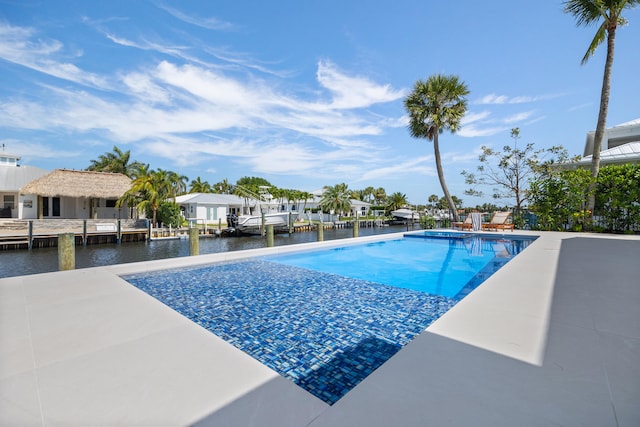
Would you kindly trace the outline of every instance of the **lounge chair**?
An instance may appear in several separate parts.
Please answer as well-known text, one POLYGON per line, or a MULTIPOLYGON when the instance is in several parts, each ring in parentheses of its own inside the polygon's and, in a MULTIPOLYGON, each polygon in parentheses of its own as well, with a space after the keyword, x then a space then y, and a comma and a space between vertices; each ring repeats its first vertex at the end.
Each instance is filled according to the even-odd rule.
POLYGON ((467 216, 463 222, 453 222, 452 225, 454 229, 459 228, 462 230, 472 230, 473 225, 472 222, 472 217, 471 215, 467 215, 467 216))
POLYGON ((514 224, 507 222, 510 217, 511 213, 509 212, 495 212, 492 217, 489 223, 482 223, 482 230, 496 230, 494 231, 510 229, 514 231, 514 224))

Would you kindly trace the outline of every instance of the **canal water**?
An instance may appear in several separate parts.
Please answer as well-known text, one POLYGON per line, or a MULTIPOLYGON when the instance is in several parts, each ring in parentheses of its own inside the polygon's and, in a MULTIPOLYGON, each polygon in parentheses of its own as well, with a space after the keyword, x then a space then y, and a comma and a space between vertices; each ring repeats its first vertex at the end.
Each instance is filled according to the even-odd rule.
MULTIPOLYGON (((189 256, 189 240, 155 240, 148 242, 135 242, 129 243, 80 246, 76 246, 76 268, 83 268, 153 260, 189 256)), ((0 251, 0 278, 58 271, 58 254, 57 247, 52 248, 39 248, 31 250, 18 250, 0 251)), ((199 244, 199 254, 208 254, 266 247, 266 239, 259 236, 245 236, 241 237, 223 237, 201 238, 199 244)), ((277 246, 313 242, 317 240, 317 233, 313 231, 288 234, 275 234, 273 245, 277 246)), ((391 226, 387 227, 359 228, 359 236, 407 231, 407 226, 391 226)), ((353 234, 353 229, 328 229, 323 232, 324 240, 351 238, 353 234)))

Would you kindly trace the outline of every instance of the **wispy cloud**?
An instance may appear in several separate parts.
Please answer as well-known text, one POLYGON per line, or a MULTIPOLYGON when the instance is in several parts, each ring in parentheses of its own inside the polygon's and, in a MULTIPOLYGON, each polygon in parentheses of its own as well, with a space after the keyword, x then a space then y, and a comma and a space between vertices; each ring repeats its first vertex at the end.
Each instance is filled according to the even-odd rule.
POLYGON ((177 57, 186 57, 191 58, 187 55, 185 55, 185 51, 189 49, 187 46, 171 46, 164 44, 143 39, 139 41, 133 41, 116 35, 111 33, 105 33, 105 37, 117 44, 122 46, 135 48, 141 50, 154 51, 177 57))
MULTIPOLYGON (((382 135, 386 125, 393 125, 394 121, 386 123, 376 115, 328 102, 322 97, 302 101, 288 94, 278 92, 266 82, 254 78, 243 79, 194 65, 179 65, 163 60, 156 67, 120 75, 122 91, 112 96, 49 86, 42 87, 50 92, 50 101, 58 107, 53 110, 39 103, 26 100, 13 100, 0 104, 0 125, 47 131, 58 130, 77 133, 98 132, 108 139, 122 143, 138 142, 147 145, 151 152, 184 165, 204 157, 228 156, 251 167, 254 171, 288 173, 309 172, 320 167, 338 168, 339 163, 349 160, 362 164, 378 152, 364 136, 382 135), (211 132, 246 133, 249 128, 254 138, 250 141, 226 138, 211 141, 204 135, 211 132), (175 149, 178 139, 181 148, 177 154, 175 149), (242 156, 245 152, 257 153, 250 156, 242 156)), ((341 74, 345 81, 362 82, 367 84, 354 84, 352 94, 359 102, 351 102, 352 106, 368 106, 396 99, 388 90, 375 91, 376 87, 385 87, 364 79, 341 74)))
POLYGON ((48 75, 87 86, 103 89, 107 87, 107 80, 96 74, 85 71, 65 59, 74 57, 78 54, 65 53, 63 43, 55 39, 43 40, 37 37, 37 30, 30 28, 13 26, 4 22, 0 22, 0 58, 5 60, 48 75))
POLYGON ((78 157, 81 153, 80 150, 76 151, 70 150, 61 150, 42 143, 38 143, 26 142, 14 139, 0 139, 0 145, 4 144, 7 148, 7 150, 13 153, 19 153, 23 160, 28 159, 45 159, 68 158, 78 157))
POLYGON ((322 61, 318 63, 317 77, 318 82, 332 93, 333 97, 331 107, 340 109, 361 108, 369 106, 378 103, 394 101, 404 96, 405 92, 402 90, 393 90, 390 85, 380 85, 375 83, 364 77, 350 76, 338 70, 334 64, 328 61, 322 61))
POLYGON ((204 18, 188 15, 181 11, 163 4, 159 4, 158 6, 177 19, 184 22, 197 26, 208 29, 222 31, 227 31, 235 29, 235 25, 229 22, 213 17, 204 18))
POLYGON ((567 111, 571 112, 580 110, 586 108, 590 107, 594 104, 592 103, 582 103, 584 104, 577 105, 569 108, 567 111))
POLYGON ((430 156, 423 156, 403 161, 396 162, 391 166, 380 167, 369 170, 356 179, 355 182, 367 181, 400 176, 406 177, 407 174, 430 176, 436 176, 435 169, 433 165, 433 156, 429 155, 430 156))
POLYGON ((507 131, 516 126, 523 123, 529 124, 542 119, 539 117, 535 117, 536 111, 527 111, 514 113, 503 117, 496 117, 494 113, 486 111, 475 113, 470 113, 463 119, 460 130, 456 134, 465 137, 485 137, 490 136, 507 131))
POLYGON ((493 105, 516 104, 530 103, 535 102, 557 98, 563 96, 562 94, 550 94, 535 96, 513 96, 490 94, 485 96, 474 102, 475 104, 486 105, 493 105))

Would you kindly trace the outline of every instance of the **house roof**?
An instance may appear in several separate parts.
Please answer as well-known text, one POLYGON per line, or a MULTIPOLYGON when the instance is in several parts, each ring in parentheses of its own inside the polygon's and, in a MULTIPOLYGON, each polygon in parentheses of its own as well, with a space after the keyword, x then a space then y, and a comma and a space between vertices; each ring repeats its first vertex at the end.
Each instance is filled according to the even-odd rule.
MULTIPOLYGON (((640 163, 640 141, 636 142, 633 142, 611 148, 600 152, 600 164, 635 163, 640 163)), ((592 160, 592 155, 582 157, 576 164, 580 166, 590 165, 592 160)))
POLYGON ((57 169, 52 172, 37 179, 29 183, 20 189, 20 194, 33 194, 46 197, 107 198, 119 198, 127 191, 131 188, 131 179, 125 175, 116 173, 111 173, 88 171, 82 171, 57 169))
POLYGON ((31 166, 16 166, 13 165, 9 166, 0 166, 0 192, 18 192, 20 188, 32 181, 48 173, 47 170, 31 166))
MULTIPOLYGON (((640 118, 609 128, 605 129, 601 147, 601 152, 621 146, 629 143, 640 142, 640 118)), ((587 133, 585 147, 583 153, 584 158, 593 154, 595 135, 595 131, 591 131, 587 133)))
MULTIPOLYGON (((194 204, 205 204, 228 205, 242 205, 244 202, 244 198, 235 195, 211 193, 190 193, 175 197, 176 203, 181 204, 191 203, 194 204)), ((250 201, 250 203, 255 203, 255 201, 250 201)))

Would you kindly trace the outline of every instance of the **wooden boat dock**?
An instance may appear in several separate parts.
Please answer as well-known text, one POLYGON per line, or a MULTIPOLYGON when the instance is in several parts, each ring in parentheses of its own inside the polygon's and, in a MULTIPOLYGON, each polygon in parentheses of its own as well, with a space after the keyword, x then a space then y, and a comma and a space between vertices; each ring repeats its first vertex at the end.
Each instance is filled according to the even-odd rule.
POLYGON ((126 220, 108 219, 86 220, 64 219, 30 220, 6 219, 0 221, 0 250, 21 249, 26 249, 57 246, 58 234, 71 233, 75 235, 76 245, 80 245, 138 241, 143 241, 148 238, 149 232, 146 220, 126 220))

